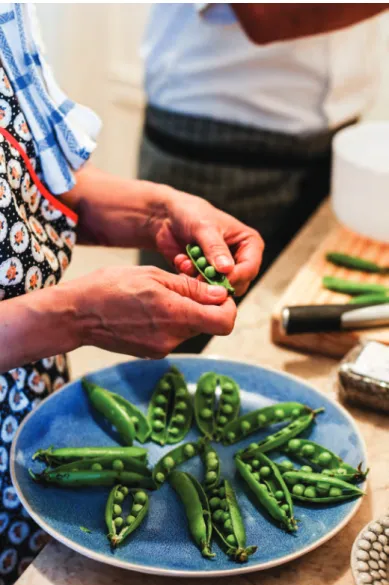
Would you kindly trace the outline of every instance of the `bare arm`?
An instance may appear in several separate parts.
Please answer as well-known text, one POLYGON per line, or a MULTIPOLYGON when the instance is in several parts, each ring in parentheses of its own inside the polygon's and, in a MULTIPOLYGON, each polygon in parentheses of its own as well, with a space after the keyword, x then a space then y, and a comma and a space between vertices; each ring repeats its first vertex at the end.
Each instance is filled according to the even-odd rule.
POLYGON ((360 22, 376 15, 388 9, 389 4, 360 3, 306 4, 289 3, 284 4, 272 3, 267 4, 257 3, 252 4, 246 3, 232 3, 231 5, 245 32, 253 42, 260 45, 335 31, 360 22))

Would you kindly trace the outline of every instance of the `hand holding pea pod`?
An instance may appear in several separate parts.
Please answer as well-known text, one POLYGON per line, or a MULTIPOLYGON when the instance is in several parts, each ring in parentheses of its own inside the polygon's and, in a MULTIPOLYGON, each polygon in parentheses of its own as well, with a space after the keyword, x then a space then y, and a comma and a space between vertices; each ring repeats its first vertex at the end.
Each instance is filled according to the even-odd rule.
POLYGON ((209 284, 222 286, 227 289, 228 293, 233 295, 235 293, 235 289, 231 285, 227 277, 223 274, 217 271, 207 260, 204 256, 200 247, 196 245, 187 245, 186 248, 187 253, 195 268, 209 284))
POLYGON ((293 499, 309 503, 325 504, 343 502, 343 501, 364 495, 364 492, 354 485, 344 481, 335 477, 325 476, 319 473, 315 473, 298 470, 299 471, 286 471, 282 476, 286 484, 291 487, 291 492, 293 499))
POLYGON ((157 487, 160 487, 165 481, 168 478, 169 474, 181 464, 187 461, 199 453, 199 444, 196 442, 188 442, 177 447, 170 451, 160 459, 154 467, 152 475, 157 487))
POLYGON ((209 372, 202 375, 198 381, 195 396, 195 416, 197 425, 205 437, 216 440, 220 440, 224 427, 238 416, 240 408, 240 390, 238 385, 233 379, 226 376, 218 375, 212 372, 209 372), (221 392, 218 404, 216 408, 216 390, 219 383, 221 392))
POLYGON ((199 482, 191 475, 187 473, 179 471, 173 471, 169 477, 169 482, 177 493, 181 500, 184 506, 188 522, 189 529, 193 539, 199 548, 203 556, 207 558, 211 558, 215 556, 211 551, 212 526, 210 510, 207 498, 199 482))
POLYGON ((116 485, 111 491, 107 501, 105 513, 105 519, 108 531, 108 538, 114 548, 122 543, 129 535, 137 529, 144 519, 149 509, 149 498, 146 492, 139 490, 129 490, 126 486, 116 485), (124 520, 122 516, 122 504, 125 498, 129 493, 132 497, 132 504, 129 515, 124 520))

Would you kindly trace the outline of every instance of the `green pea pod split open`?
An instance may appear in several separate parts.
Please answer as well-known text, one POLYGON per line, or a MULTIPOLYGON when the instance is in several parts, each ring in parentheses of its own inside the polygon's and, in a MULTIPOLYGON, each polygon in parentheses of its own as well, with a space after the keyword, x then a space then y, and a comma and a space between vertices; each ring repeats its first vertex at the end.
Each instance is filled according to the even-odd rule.
POLYGON ((107 501, 105 513, 105 519, 108 531, 108 538, 112 546, 115 547, 122 543, 127 537, 139 527, 147 514, 149 507, 149 497, 143 490, 128 490, 127 486, 117 485, 111 490, 107 501), (127 495, 132 498, 132 504, 128 516, 124 519, 122 516, 122 504, 127 495))
POLYGON ((183 503, 188 522, 188 527, 194 541, 199 548, 203 556, 210 559, 216 555, 211 552, 212 524, 209 506, 207 498, 199 482, 191 475, 187 473, 179 471, 173 471, 169 476, 169 481, 183 503))
POLYGON ((147 441, 151 433, 151 428, 147 418, 143 412, 130 402, 121 396, 117 394, 110 392, 116 402, 124 408, 128 413, 134 426, 135 430, 135 437, 139 442, 144 443, 147 441))
POLYGON ((203 485, 205 491, 208 492, 214 488, 219 485, 220 479, 220 462, 218 454, 212 446, 207 439, 200 439, 199 441, 201 458, 205 468, 205 471, 203 485))
POLYGON ((93 407, 109 421, 117 430, 124 443, 131 446, 136 434, 135 428, 127 409, 123 408, 108 391, 84 379, 82 381, 83 387, 93 407))
POLYGON ((295 438, 290 440, 282 448, 283 452, 287 454, 292 458, 311 466, 317 470, 329 476, 337 477, 345 481, 364 481, 368 472, 363 472, 360 464, 357 469, 346 463, 338 456, 328 449, 312 441, 305 439, 295 438))
POLYGON ((157 486, 160 487, 165 481, 170 473, 181 464, 195 456, 199 453, 199 444, 196 442, 187 442, 173 449, 166 454, 158 461, 153 470, 153 478, 157 486))
MULTIPOLYGON (((134 472, 147 477, 151 477, 152 473, 151 471, 143 461, 126 455, 122 455, 121 458, 117 458, 116 455, 109 455, 109 456, 90 458, 79 459, 75 461, 63 464, 55 468, 55 471, 59 473, 64 473, 70 471, 81 471, 88 470, 95 471, 110 470, 117 471, 134 472)), ((43 476, 47 473, 53 471, 49 468, 43 472, 43 476)))
POLYGON ((209 284, 223 286, 232 296, 235 292, 235 290, 225 275, 220 273, 212 266, 208 262, 204 256, 202 251, 198 245, 187 245, 186 248, 187 253, 195 268, 209 284))
POLYGON ((290 487, 292 498, 296 500, 308 503, 329 504, 342 502, 346 500, 364 495, 364 492, 354 485, 337 478, 328 476, 324 476, 320 473, 311 473, 300 471, 287 471, 282 476, 286 484, 290 487))
POLYGON ((148 457, 148 453, 145 448, 133 446, 111 446, 109 447, 72 447, 58 448, 50 447, 47 449, 40 449, 33 455, 32 459, 43 461, 51 466, 55 466, 80 460, 101 457, 112 457, 113 460, 116 459, 128 458, 137 459, 147 464, 148 457))
POLYGON ((233 379, 226 376, 218 375, 213 372, 209 372, 202 375, 198 381, 195 396, 195 416, 197 425, 205 437, 219 441, 222 435, 225 426, 239 415, 240 405, 240 391, 239 386, 233 379), (216 392, 219 385, 220 389, 220 398, 216 406, 216 392))

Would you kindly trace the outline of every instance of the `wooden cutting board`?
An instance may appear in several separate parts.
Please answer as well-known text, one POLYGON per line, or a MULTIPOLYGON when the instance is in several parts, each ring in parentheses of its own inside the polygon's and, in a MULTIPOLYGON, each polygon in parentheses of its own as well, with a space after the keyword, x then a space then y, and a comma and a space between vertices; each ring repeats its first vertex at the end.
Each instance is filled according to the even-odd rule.
POLYGON ((384 244, 365 238, 350 231, 345 228, 338 226, 327 237, 305 265, 300 270, 296 266, 296 275, 273 312, 271 323, 271 334, 273 342, 282 345, 311 353, 316 353, 332 357, 342 357, 360 341, 374 340, 389 344, 389 327, 369 329, 358 331, 331 332, 327 333, 287 335, 281 330, 281 309, 286 306, 321 304, 341 304, 349 302, 349 296, 329 291, 322 287, 322 277, 328 275, 360 281, 381 283, 389 287, 389 276, 367 274, 336 267, 325 260, 326 252, 335 251, 363 257, 383 265, 389 265, 389 244, 384 244))

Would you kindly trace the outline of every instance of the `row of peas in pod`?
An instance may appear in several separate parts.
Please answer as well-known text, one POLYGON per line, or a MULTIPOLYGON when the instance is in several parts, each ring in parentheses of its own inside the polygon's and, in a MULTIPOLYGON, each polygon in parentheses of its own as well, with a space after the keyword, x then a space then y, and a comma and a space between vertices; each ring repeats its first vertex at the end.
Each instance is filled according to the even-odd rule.
POLYGON ((105 510, 105 521, 110 543, 114 547, 120 544, 139 527, 149 511, 149 496, 146 490, 157 490, 166 483, 172 486, 182 503, 187 516, 189 533, 205 558, 213 558, 212 543, 215 537, 223 551, 235 562, 246 562, 257 549, 256 545, 247 546, 245 529, 237 498, 230 481, 222 476, 220 458, 213 442, 231 445, 273 425, 277 425, 276 431, 236 452, 234 458, 237 472, 252 492, 259 508, 279 526, 293 533, 297 528, 293 504, 334 504, 364 494, 355 484, 364 480, 367 473, 360 467, 354 468, 328 449, 301 436, 306 435, 323 409, 314 410, 298 402, 284 402, 240 415, 240 387, 232 378, 209 371, 199 378, 193 398, 189 391, 184 376, 173 366, 157 383, 150 400, 147 414, 120 396, 83 379, 83 386, 92 407, 113 425, 125 446, 105 447, 50 448, 37 451, 33 457, 47 464, 42 473, 29 472, 35 481, 71 488, 87 486, 111 486, 105 510), (141 443, 152 441, 160 445, 181 443, 162 456, 151 470, 148 465, 147 449, 132 444, 135 439, 141 443), (194 457, 199 457, 203 464, 204 474, 200 480, 177 468, 194 457), (202 436, 195 441, 183 442, 192 425, 193 418, 202 436), (272 454, 288 456, 282 461, 271 459, 272 454), (124 514, 124 504, 127 497, 130 501, 124 514))

